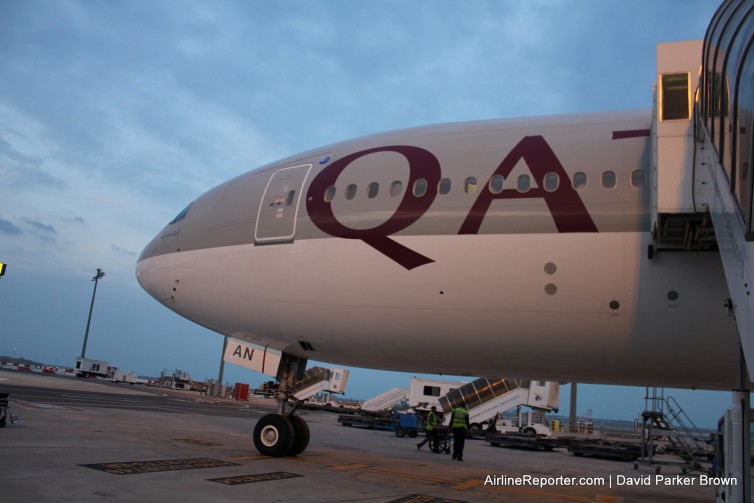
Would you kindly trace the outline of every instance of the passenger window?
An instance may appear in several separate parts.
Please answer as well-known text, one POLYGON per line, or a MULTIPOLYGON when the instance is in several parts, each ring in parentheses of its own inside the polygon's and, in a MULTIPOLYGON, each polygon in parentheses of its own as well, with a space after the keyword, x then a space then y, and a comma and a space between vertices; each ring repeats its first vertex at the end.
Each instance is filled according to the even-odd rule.
POLYGON ((576 172, 573 176, 572 186, 576 190, 584 190, 587 186, 587 177, 586 173, 582 172, 576 172))
POLYGON ((390 193, 391 197, 397 197, 401 195, 402 191, 402 182, 400 181, 393 181, 390 187, 390 193))
POLYGON ((368 198, 372 199, 376 197, 378 195, 379 191, 379 183, 375 182, 373 182, 369 184, 367 191, 368 198))
POLYGON ((327 188, 325 193, 324 200, 325 202, 329 203, 334 199, 336 192, 336 188, 333 184, 327 188))
POLYGON ((631 185, 635 188, 640 188, 644 186, 645 182, 645 174, 643 170, 634 170, 631 174, 631 185))
POLYGON ((603 188, 607 189, 611 189, 616 187, 617 180, 616 179, 616 175, 614 171, 609 170, 602 173, 602 184, 603 188))
POLYGON ((529 175, 522 174, 524 175, 519 175, 517 182, 517 190, 522 193, 528 192, 530 188, 531 183, 529 175))
POLYGON ((489 189, 492 194, 498 194, 502 192, 504 179, 501 175, 494 175, 490 180, 489 185, 489 189))
POLYGON ((474 177, 469 177, 465 179, 464 188, 464 192, 468 194, 473 194, 476 192, 477 184, 477 179, 474 177))
POLYGON ((295 198, 296 191, 294 190, 290 190, 287 195, 286 206, 292 206, 294 202, 295 198))
POLYGON ((345 195, 346 199, 348 200, 352 200, 355 196, 357 192, 357 187, 355 184, 351 184, 346 188, 345 195))
POLYGON ((558 189, 559 185, 559 178, 558 174, 554 173, 546 173, 544 180, 544 187, 547 192, 552 192, 558 189))
POLYGON ((426 194, 427 188, 427 181, 424 179, 417 179, 414 184, 413 189, 413 194, 417 197, 421 197, 426 194))
POLYGON ((450 192, 451 186, 451 180, 447 178, 443 178, 439 183, 438 190, 439 194, 444 195, 448 194, 450 192))

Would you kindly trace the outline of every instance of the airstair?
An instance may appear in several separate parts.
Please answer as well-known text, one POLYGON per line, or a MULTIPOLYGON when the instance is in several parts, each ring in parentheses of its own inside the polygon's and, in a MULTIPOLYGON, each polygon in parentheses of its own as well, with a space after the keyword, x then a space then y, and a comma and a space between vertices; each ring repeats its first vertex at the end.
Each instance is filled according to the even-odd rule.
POLYGON ((294 395, 298 400, 304 401, 319 393, 325 392, 336 393, 345 393, 345 392, 350 371, 342 369, 330 369, 316 366, 306 370, 304 377, 295 384, 293 389, 294 395))
POLYGON ((401 387, 397 387, 389 390, 366 401, 362 404, 361 409, 366 411, 375 412, 382 411, 404 402, 408 399, 409 389, 401 387))
POLYGON ((713 448, 708 444, 704 434, 699 430, 677 401, 671 396, 664 396, 662 389, 654 388, 647 388, 645 399, 645 409, 642 415, 641 463, 656 466, 659 472, 659 465, 678 464, 686 471, 703 470, 701 463, 710 461, 714 454, 713 448), (655 458, 661 444, 665 444, 664 451, 679 456, 683 461, 679 463, 659 460, 655 458))
POLYGON ((471 424, 480 424, 497 416, 508 410, 521 405, 525 405, 536 409, 548 411, 558 407, 559 399, 559 386, 556 382, 516 380, 491 377, 482 377, 449 392, 439 399, 445 418, 449 419, 451 411, 464 402, 469 412, 469 420, 471 424))

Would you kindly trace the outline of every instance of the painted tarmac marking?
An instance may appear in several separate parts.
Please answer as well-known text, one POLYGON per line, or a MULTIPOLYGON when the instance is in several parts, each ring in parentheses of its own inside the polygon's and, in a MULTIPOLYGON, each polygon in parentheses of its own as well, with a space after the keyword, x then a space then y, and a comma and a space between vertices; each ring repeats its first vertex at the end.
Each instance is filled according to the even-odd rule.
POLYGON ((253 483, 287 479, 299 477, 303 477, 303 475, 286 472, 272 472, 270 473, 254 474, 220 478, 208 479, 208 481, 215 482, 227 485, 237 485, 253 483))
POLYGON ((361 464, 355 464, 353 465, 348 465, 332 466, 328 468, 331 471, 349 470, 367 467, 369 465, 361 464))
POLYGON ((206 441, 193 439, 172 439, 175 441, 194 445, 207 447, 212 446, 222 446, 223 444, 206 441))
POLYGON ((26 406, 32 408, 40 409, 59 410, 71 410, 80 411, 81 409, 65 405, 52 404, 48 403, 36 402, 32 402, 21 400, 16 399, 11 403, 15 406, 26 406))
POLYGON ((466 500, 459 500, 443 498, 438 498, 436 497, 418 494, 414 494, 396 500, 392 500, 387 503, 466 503, 466 500))
POLYGON ((473 479, 475 480, 470 480, 454 485, 454 489, 461 490, 463 490, 474 487, 478 487, 483 486, 483 481, 479 479, 473 479))
POLYGON ((191 458, 189 459, 155 460, 91 464, 83 464, 78 466, 97 470, 116 475, 126 475, 142 473, 150 473, 172 471, 198 469, 237 466, 241 464, 209 458, 191 458))

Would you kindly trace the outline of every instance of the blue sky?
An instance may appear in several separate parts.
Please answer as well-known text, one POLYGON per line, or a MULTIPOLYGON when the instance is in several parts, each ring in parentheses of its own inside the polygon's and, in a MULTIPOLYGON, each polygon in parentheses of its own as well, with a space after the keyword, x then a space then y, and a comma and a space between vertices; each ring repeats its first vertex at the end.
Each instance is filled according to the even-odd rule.
MULTIPOLYGON (((134 278, 135 258, 152 236, 198 194, 236 175, 296 152, 373 132, 441 122, 651 107, 656 43, 702 38, 717 4, 706 0, 521 0, 303 1, 0 0, 0 261, 10 264, 0 283, 0 352, 71 365, 81 348, 96 267, 108 274, 99 286, 87 355, 148 375, 179 367, 197 378, 216 377, 222 338, 167 311, 140 289, 134 278)), ((597 417, 632 419, 643 408, 643 389, 593 386, 581 386, 579 413, 591 408, 597 417)), ((395 385, 407 385, 410 375, 358 370, 352 374, 349 396, 367 398, 395 385)), ((679 392, 681 400, 704 425, 712 425, 730 400, 727 393, 679 392)), ((258 383, 265 377, 228 367, 226 380, 258 383)))

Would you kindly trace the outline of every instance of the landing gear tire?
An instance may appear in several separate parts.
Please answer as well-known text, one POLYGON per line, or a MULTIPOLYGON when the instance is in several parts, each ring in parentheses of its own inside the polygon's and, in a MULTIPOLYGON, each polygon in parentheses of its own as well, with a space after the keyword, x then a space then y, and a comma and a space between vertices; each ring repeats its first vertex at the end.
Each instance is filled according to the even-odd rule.
POLYGON ((300 417, 296 415, 292 415, 287 418, 292 425, 294 433, 294 437, 292 445, 290 449, 286 454, 290 456, 295 456, 303 452, 308 445, 310 438, 310 432, 307 423, 300 417))
POLYGON ((269 414, 262 417, 255 426, 253 435, 255 448, 263 455, 278 457, 288 454, 294 443, 295 436, 294 427, 289 418, 281 414, 269 414))

